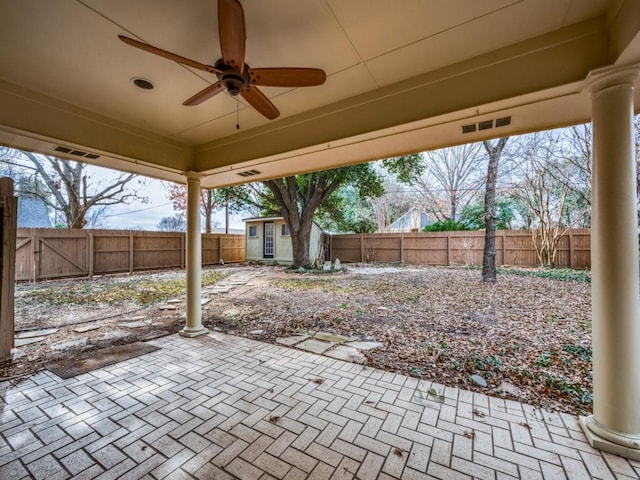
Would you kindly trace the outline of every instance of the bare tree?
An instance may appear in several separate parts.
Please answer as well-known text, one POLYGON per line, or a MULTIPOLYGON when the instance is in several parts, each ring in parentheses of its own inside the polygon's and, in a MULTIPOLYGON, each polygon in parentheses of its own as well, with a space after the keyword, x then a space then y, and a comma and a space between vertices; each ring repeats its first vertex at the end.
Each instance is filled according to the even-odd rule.
POLYGON ((387 232, 390 225, 398 218, 414 206, 414 201, 410 198, 410 194, 404 191, 404 187, 394 181, 388 176, 383 177, 383 185, 385 192, 382 196, 369 199, 373 212, 377 232, 387 232))
POLYGON ((144 182, 133 174, 119 173, 114 179, 92 180, 88 173, 86 164, 54 157, 11 149, 8 161, 20 166, 30 177, 30 181, 24 182, 25 188, 33 189, 22 193, 40 198, 48 207, 61 214, 68 228, 83 228, 89 224, 96 225, 101 224, 101 218, 109 206, 128 203, 134 200, 146 202, 146 198, 139 195, 136 190, 130 188, 130 183, 135 180, 144 182))
POLYGON ((181 232, 186 231, 187 227, 185 217, 179 214, 176 214, 173 216, 162 217, 156 228, 160 231, 176 231, 181 232))
POLYGON ((528 207, 533 217, 532 234, 533 242, 540 265, 554 267, 556 258, 558 242, 564 233, 583 215, 587 214, 589 208, 584 208, 573 216, 570 224, 562 221, 567 218, 568 201, 572 193, 571 186, 564 182, 560 181, 558 172, 562 173, 562 178, 568 178, 574 165, 562 157, 562 138, 558 131, 546 131, 527 135, 520 138, 520 153, 525 161, 521 164, 519 197, 528 207))
POLYGON ((420 154, 413 154, 384 160, 383 164, 387 170, 395 175, 400 182, 414 186, 416 192, 419 196, 422 208, 432 215, 439 221, 449 219, 456 220, 459 211, 476 197, 484 182, 483 170, 486 158, 480 143, 474 143, 436 150, 420 154))
POLYGON ((509 137, 499 139, 493 146, 490 141, 484 141, 483 145, 488 155, 486 182, 485 190, 484 207, 485 239, 483 258, 482 278, 483 282, 496 282, 496 265, 495 261, 496 253, 495 236, 497 219, 495 206, 496 188, 497 183, 500 159, 505 146, 509 137))
POLYGON ((438 220, 452 219, 456 221, 459 211, 475 199, 483 184, 484 178, 482 171, 487 160, 480 143, 473 143, 426 152, 425 157, 425 173, 416 180, 416 184, 427 208, 438 220))

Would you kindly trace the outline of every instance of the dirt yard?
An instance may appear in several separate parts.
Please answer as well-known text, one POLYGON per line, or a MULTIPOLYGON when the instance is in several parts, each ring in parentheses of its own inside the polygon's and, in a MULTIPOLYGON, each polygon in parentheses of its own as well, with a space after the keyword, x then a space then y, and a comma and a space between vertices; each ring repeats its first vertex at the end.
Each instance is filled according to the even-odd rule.
MULTIPOLYGON (((206 271, 204 292, 212 299, 203 306, 203 320, 208 328, 269 342, 290 335, 322 331, 381 342, 382 346, 366 353, 366 365, 546 407, 573 413, 588 411, 591 406, 591 357, 590 286, 581 275, 553 275, 557 280, 536 276, 546 272, 514 271, 500 275, 497 285, 481 284, 479 270, 460 268, 380 268, 348 266, 344 272, 330 274, 292 273, 281 267, 227 266, 206 271), (245 282, 233 282, 242 276, 245 282)), ((84 350, 154 338, 177 332, 184 323, 184 272, 161 272, 152 274, 120 275, 89 279, 51 281, 39 284, 21 284, 16 287, 16 329, 22 336, 36 329, 59 329, 36 342, 18 347, 17 359, 0 366, 0 378, 16 380, 43 367, 47 361, 68 357, 84 350)))

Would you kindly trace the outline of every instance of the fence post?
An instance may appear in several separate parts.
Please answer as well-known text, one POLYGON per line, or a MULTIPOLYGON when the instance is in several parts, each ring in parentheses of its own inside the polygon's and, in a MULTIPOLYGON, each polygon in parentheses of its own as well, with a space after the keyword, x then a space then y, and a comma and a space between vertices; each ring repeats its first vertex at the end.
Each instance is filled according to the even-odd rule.
POLYGON ((185 267, 185 235, 183 232, 180 237, 180 264, 182 269, 186 268, 185 267))
POLYGON ((39 246, 39 242, 35 227, 32 230, 31 248, 32 246, 32 266, 33 282, 36 283, 39 279, 39 252, 38 248, 39 246))
POLYGON ((503 230, 501 235, 502 245, 502 266, 506 265, 506 247, 505 242, 506 244, 506 238, 505 233, 503 230))
POLYGON ((364 263, 364 234, 361 233, 360 236, 360 263, 364 263))
POLYGON ((334 261, 333 256, 333 234, 330 234, 329 237, 329 259, 332 263, 334 261))
POLYGON ((223 252, 224 244, 223 239, 224 241, 223 235, 220 235, 219 240, 219 254, 218 263, 220 263, 220 260, 224 261, 224 257, 223 252))
POLYGON ((451 253, 450 244, 450 235, 448 232, 446 235, 446 250, 447 248, 446 255, 446 265, 449 266, 450 266, 450 251, 451 253))
POLYGON ((404 264, 404 236, 402 233, 400 236, 400 260, 401 264, 404 264))
POLYGON ((88 232, 88 273, 89 277, 94 277, 94 236, 92 232, 88 232))
POLYGON ((572 268, 572 263, 573 265, 572 258, 572 251, 573 237, 573 233, 571 232, 569 233, 568 242, 569 251, 568 264, 568 268, 572 268))
POLYGON ((129 274, 133 273, 134 269, 134 237, 133 232, 131 229, 129 232, 129 274))
POLYGON ((0 233, 1 246, 0 251, 0 361, 9 360, 11 356, 11 351, 14 345, 14 295, 15 273, 16 236, 17 218, 17 200, 13 193, 13 180, 3 177, 0 181, 0 200, 1 204, 0 233))

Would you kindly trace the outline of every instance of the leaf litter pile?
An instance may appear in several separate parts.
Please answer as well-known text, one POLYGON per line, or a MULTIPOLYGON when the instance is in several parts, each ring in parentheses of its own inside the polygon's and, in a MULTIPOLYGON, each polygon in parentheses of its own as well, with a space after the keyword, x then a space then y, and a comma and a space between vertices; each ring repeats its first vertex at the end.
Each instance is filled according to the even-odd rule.
POLYGON ((235 297, 225 308, 233 307, 233 317, 216 314, 205 320, 208 326, 233 334, 251 336, 251 332, 264 331, 257 339, 273 342, 279 337, 320 331, 382 342, 383 346, 365 353, 368 366, 528 403, 551 409, 574 413, 589 411, 592 403, 590 293, 588 274, 568 274, 563 270, 549 276, 548 271, 515 270, 499 275, 497 284, 482 284, 479 270, 464 268, 426 267, 418 269, 372 269, 375 273, 358 273, 360 269, 353 268, 344 273, 325 275, 283 273, 254 288, 251 294, 235 297))
MULTIPOLYGON (((352 268, 329 275, 290 273, 281 267, 243 266, 205 272, 205 284, 212 284, 235 271, 265 273, 249 285, 215 297, 203 310, 203 321, 207 327, 268 342, 294 334, 326 332, 381 342, 381 347, 366 352, 366 365, 448 385, 513 399, 547 408, 573 413, 589 411, 592 403, 590 296, 589 276, 579 272, 510 269, 499 275, 497 284, 482 284, 479 270, 450 267, 396 268, 352 268)), ((184 271, 141 275, 69 280, 32 285, 19 285, 16 290, 16 327, 61 327, 60 332, 45 343, 25 346, 26 357, 12 364, 0 366, 0 377, 7 378, 15 374, 24 375, 52 357, 49 346, 53 342, 88 334, 90 344, 99 347, 130 340, 104 341, 127 314, 143 315, 168 333, 175 333, 183 324, 184 311, 160 312, 157 304, 184 293, 184 271), (86 334, 73 334, 71 325, 94 320, 102 327, 86 334)))

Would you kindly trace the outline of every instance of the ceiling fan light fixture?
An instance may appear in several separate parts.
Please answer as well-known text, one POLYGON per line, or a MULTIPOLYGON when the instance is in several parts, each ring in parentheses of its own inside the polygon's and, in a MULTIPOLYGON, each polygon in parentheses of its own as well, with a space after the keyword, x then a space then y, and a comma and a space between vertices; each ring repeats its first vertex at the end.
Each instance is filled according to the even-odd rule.
POLYGON ((221 81, 222 83, 228 91, 229 94, 233 96, 237 96, 241 90, 245 87, 246 83, 242 77, 232 74, 224 75, 221 81))

